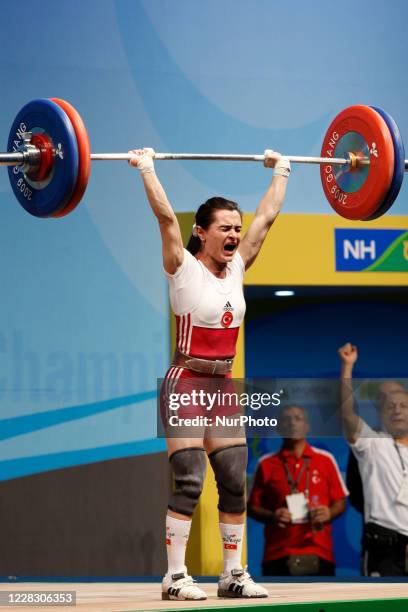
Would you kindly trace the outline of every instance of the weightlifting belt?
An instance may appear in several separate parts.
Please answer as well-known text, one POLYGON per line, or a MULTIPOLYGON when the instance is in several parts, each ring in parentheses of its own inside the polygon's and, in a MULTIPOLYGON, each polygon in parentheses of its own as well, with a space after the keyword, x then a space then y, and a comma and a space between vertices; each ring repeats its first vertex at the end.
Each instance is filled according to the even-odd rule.
POLYGON ((232 371, 233 359, 217 360, 197 358, 186 355, 182 353, 176 348, 173 361, 173 366, 183 367, 190 370, 205 374, 214 375, 224 375, 229 373, 232 371))

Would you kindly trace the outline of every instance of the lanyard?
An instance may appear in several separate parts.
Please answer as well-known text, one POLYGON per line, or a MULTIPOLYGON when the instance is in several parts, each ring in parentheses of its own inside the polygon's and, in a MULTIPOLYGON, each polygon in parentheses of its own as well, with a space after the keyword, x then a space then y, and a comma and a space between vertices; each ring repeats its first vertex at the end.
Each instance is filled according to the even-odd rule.
POLYGON ((310 457, 305 457, 304 462, 301 468, 295 482, 289 468, 287 461, 283 458, 283 462, 286 473, 289 486, 292 494, 298 492, 298 486, 306 468, 306 480, 305 495, 307 499, 309 493, 310 475, 310 457))
POLYGON ((404 477, 407 475, 407 469, 404 462, 400 449, 396 442, 394 440, 394 446, 398 454, 400 461, 404 477))

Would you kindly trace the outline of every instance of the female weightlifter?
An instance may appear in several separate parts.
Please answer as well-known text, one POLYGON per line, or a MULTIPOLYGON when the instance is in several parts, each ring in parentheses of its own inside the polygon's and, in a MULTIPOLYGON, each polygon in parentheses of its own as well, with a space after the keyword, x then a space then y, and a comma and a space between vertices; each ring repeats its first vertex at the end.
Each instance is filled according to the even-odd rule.
MULTIPOLYGON (((193 389, 195 381, 201 379, 217 381, 230 378, 238 332, 245 313, 245 304, 242 285, 244 273, 255 260, 270 228, 279 213, 284 199, 290 168, 289 160, 270 150, 265 151, 265 167, 274 168, 272 181, 257 208, 254 219, 245 235, 241 238, 242 213, 236 203, 220 197, 212 197, 199 207, 188 246, 184 250, 178 221, 154 169, 153 149, 138 149, 130 152, 133 156, 129 163, 139 169, 149 203, 158 222, 162 240, 164 270, 169 282, 170 299, 177 323, 176 349, 173 362, 166 374, 162 396, 193 389)), ((245 480, 248 454, 245 437, 218 437, 211 435, 203 428, 201 437, 177 437, 169 435, 167 441, 169 460, 174 475, 175 489, 170 498, 166 520, 166 538, 168 569, 162 583, 162 598, 168 600, 203 600, 207 597, 187 573, 185 553, 191 525, 191 519, 204 483, 207 453, 216 479, 219 496, 219 526, 223 544, 224 570, 219 579, 218 597, 260 598, 269 596, 267 590, 255 583, 241 563, 246 502, 245 495, 245 480)), ((205 414, 190 404, 179 408, 178 417, 205 414)), ((161 415, 168 432, 168 410, 164 409, 161 415)), ((237 413, 237 407, 231 407, 232 412, 237 413)))

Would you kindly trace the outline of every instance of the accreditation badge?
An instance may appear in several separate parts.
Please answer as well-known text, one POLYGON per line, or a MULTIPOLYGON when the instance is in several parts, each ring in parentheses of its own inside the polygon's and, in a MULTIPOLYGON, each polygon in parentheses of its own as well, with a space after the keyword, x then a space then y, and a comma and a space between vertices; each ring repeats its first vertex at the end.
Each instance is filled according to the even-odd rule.
POLYGON ((308 514, 309 510, 307 500, 303 492, 301 493, 297 493, 286 496, 286 500, 288 509, 291 514, 292 518, 292 523, 303 523, 307 522, 308 518, 308 514))
POLYGON ((408 473, 405 472, 403 476, 402 483, 396 499, 396 502, 408 507, 408 473))

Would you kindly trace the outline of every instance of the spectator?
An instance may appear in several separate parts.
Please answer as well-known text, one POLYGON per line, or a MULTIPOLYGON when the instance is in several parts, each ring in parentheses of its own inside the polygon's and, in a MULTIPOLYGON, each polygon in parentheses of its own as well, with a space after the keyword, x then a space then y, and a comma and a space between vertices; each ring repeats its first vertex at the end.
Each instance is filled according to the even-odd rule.
POLYGON ((263 575, 277 575, 281 576, 300 575, 335 575, 335 561, 333 551, 332 531, 331 522, 345 511, 345 499, 348 493, 334 458, 330 453, 310 446, 306 439, 309 428, 308 416, 304 408, 297 406, 288 406, 282 409, 279 419, 279 430, 283 438, 283 443, 279 452, 261 457, 258 463, 248 504, 248 513, 252 518, 265 523, 265 543, 262 570, 263 575))
POLYGON ((379 388, 378 407, 382 427, 381 431, 373 430, 354 410, 354 404, 352 380, 353 368, 358 358, 357 347, 348 343, 338 350, 341 361, 341 399, 339 408, 346 437, 358 462, 363 485, 364 499, 364 515, 365 523, 363 543, 363 574, 369 576, 400 576, 408 574, 408 395, 404 388, 394 382, 385 383, 379 388))
MULTIPOLYGON (((357 459, 350 449, 347 466, 346 475, 346 485, 349 491, 349 502, 359 513, 364 514, 364 502, 363 487, 357 459)), ((393 393, 404 392, 405 388, 402 384, 396 381, 386 381, 379 385, 376 399, 377 405, 380 409, 381 404, 386 398, 389 395, 393 393)))

